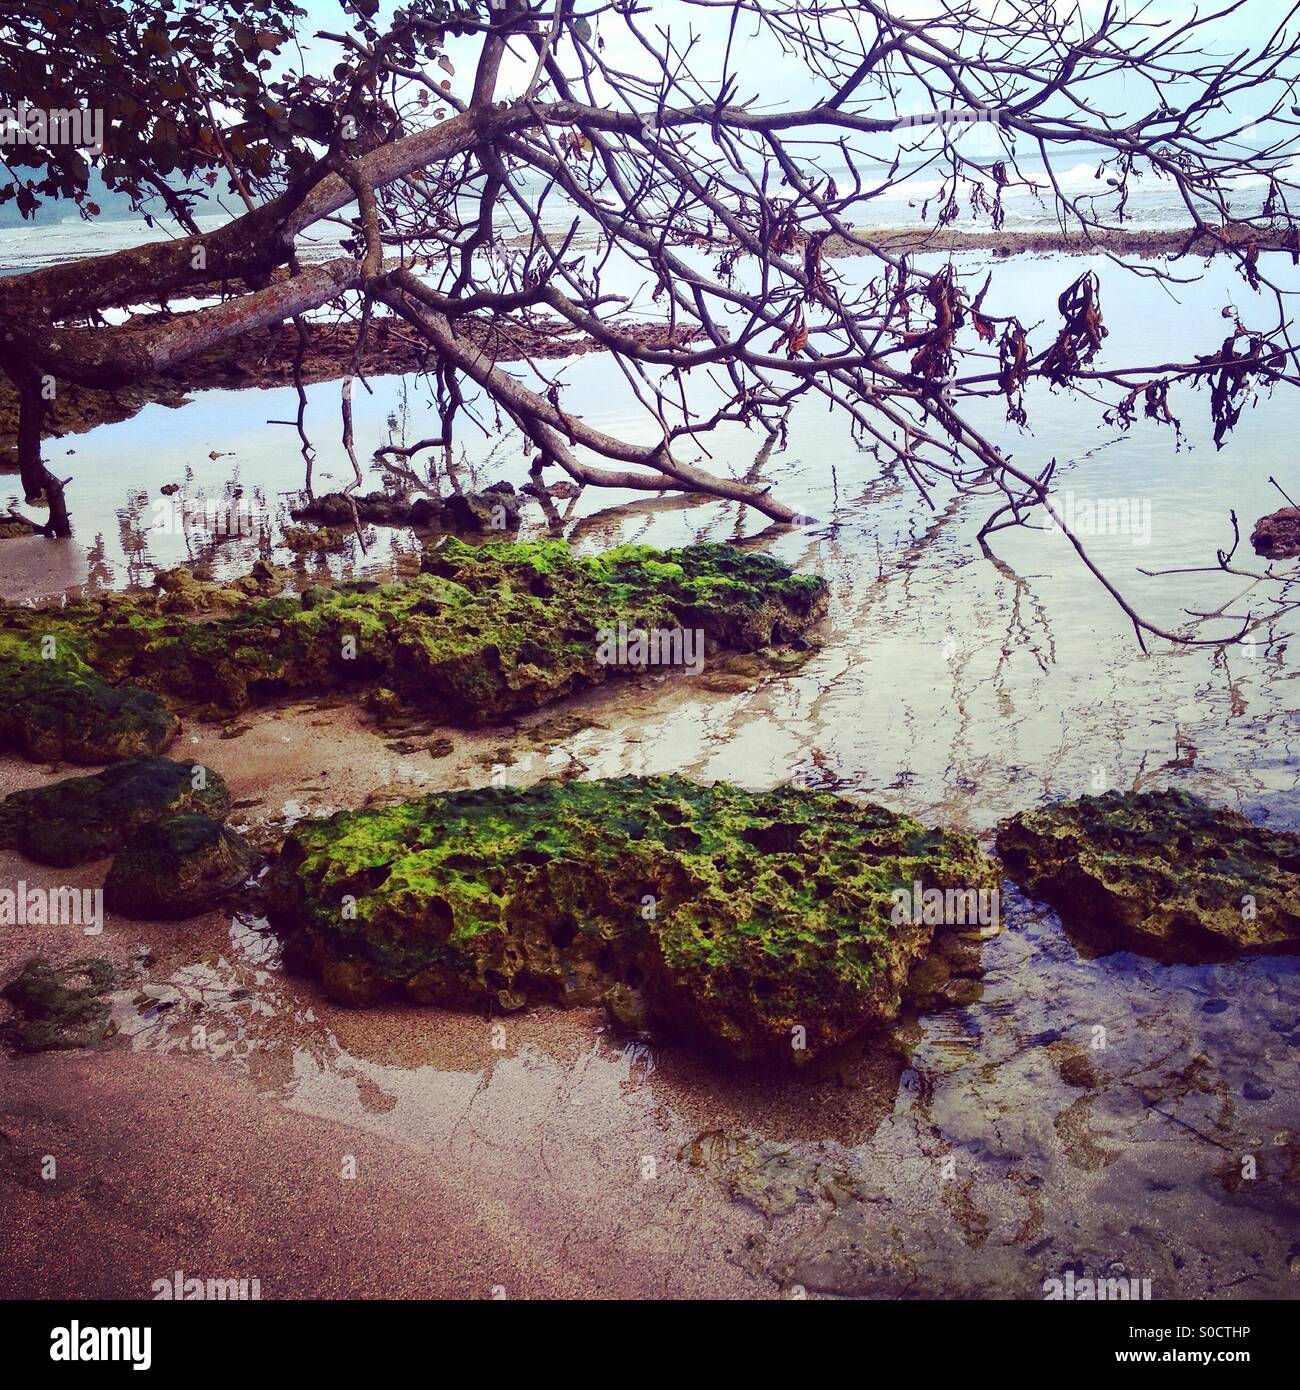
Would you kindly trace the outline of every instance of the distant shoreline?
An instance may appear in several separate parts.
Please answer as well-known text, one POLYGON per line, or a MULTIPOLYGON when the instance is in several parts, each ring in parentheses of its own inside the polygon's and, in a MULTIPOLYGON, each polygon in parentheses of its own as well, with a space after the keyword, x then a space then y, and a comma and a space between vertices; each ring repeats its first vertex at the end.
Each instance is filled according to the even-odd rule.
MULTIPOLYGON (((828 239, 824 250, 831 256, 863 256, 872 254, 872 247, 895 253, 921 254, 981 250, 1008 257, 1024 253, 1083 255, 1103 253, 1151 258, 1184 254, 1209 256, 1222 253, 1225 248, 1216 239, 1187 228, 1165 230, 1136 228, 1125 231, 1080 232, 1042 231, 970 230, 929 226, 917 228, 854 228, 855 234, 869 241, 871 246, 857 246, 837 236, 828 239)), ((1273 243, 1281 234, 1260 230, 1261 251, 1278 249, 1273 243)), ((1240 229, 1226 235, 1231 245, 1245 247, 1251 239, 1240 229)))
MULTIPOLYGON (((284 324, 239 338, 135 387, 112 392, 69 387, 44 432, 47 438, 81 433, 98 425, 128 418, 149 402, 183 405, 188 391, 217 388, 266 388, 291 384, 298 337, 290 324, 284 324)), ((1209 236, 1195 237, 1191 229, 1169 230, 1138 229, 1090 235, 1052 231, 977 231, 931 227, 854 229, 871 244, 859 247, 834 236, 825 243, 825 254, 835 257, 867 256, 875 249, 912 255, 982 251, 1006 258, 1026 254, 1081 255, 1104 253, 1150 259, 1186 253, 1205 257, 1223 252, 1223 247, 1209 236)), ((562 331, 496 334, 481 320, 466 323, 491 348, 496 361, 567 356, 599 349, 590 339, 562 331)), ((361 369, 371 375, 419 371, 428 364, 429 349, 399 330, 390 338, 388 325, 380 319, 371 335, 361 369)), ((337 379, 345 375, 352 352, 352 335, 312 323, 303 376, 306 383, 337 379)), ((15 470, 16 408, 10 383, 0 377, 0 474, 15 470)), ((623 328, 652 343, 665 336, 662 325, 638 324, 623 328)), ((1271 243, 1260 249, 1295 255, 1278 247, 1276 232, 1271 243)), ((1246 237, 1239 231, 1233 245, 1246 245, 1246 237)))

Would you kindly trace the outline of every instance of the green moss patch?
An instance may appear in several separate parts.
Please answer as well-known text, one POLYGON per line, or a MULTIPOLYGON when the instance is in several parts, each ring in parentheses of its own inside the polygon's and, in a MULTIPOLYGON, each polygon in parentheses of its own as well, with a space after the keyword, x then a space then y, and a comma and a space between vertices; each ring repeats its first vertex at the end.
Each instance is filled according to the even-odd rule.
POLYGON ((723 784, 704 787, 673 776, 461 792, 299 824, 287 839, 270 880, 274 918, 290 935, 291 957, 317 971, 334 998, 361 1005, 395 993, 423 1003, 511 1009, 539 1000, 568 1004, 603 1002, 624 1025, 646 1021, 706 1042, 736 1057, 802 1060, 894 1017, 910 965, 928 948, 934 925, 895 919, 896 892, 911 896, 914 887, 992 891, 998 872, 970 837, 933 830, 884 809, 790 788, 757 794, 723 784))
POLYGON ((997 850, 1025 890, 1057 907, 1067 925, 1138 950, 1179 953, 1295 949, 1300 946, 1300 835, 1259 828, 1232 810, 1214 808, 1186 792, 1172 789, 1145 793, 1105 793, 1022 813, 1000 826, 997 850))
POLYGON ((30 622, 26 633, 0 631, 0 745, 9 744, 33 759, 91 764, 158 753, 168 746, 180 728, 179 720, 155 694, 128 685, 119 689, 105 682, 80 655, 82 644, 65 632, 40 634, 37 622, 30 622))
POLYGON ((81 863, 117 852, 133 832, 145 824, 188 810, 221 817, 231 805, 225 781, 212 770, 161 758, 128 760, 114 765, 99 774, 64 779, 44 787, 15 792, 0 802, 0 845, 13 847, 32 859, 61 867, 81 863))
POLYGON ((13 1007, 13 1014, 0 1029, 4 1042, 18 1052, 33 1052, 98 1046, 110 1032, 110 1008, 105 996, 119 985, 119 974, 109 962, 95 958, 77 959, 59 967, 42 958, 34 958, 2 991, 4 997, 13 1007))
POLYGON ((795 639, 826 611, 826 585, 820 578, 798 575, 769 557, 714 544, 666 551, 626 546, 595 557, 575 557, 564 541, 500 542, 471 545, 449 537, 425 555, 424 573, 409 581, 380 584, 360 580, 303 594, 250 600, 238 611, 194 622, 201 594, 185 597, 186 614, 173 611, 177 597, 189 591, 173 572, 169 595, 122 596, 38 613, 23 608, 0 609, 0 640, 25 643, 52 635, 92 681, 160 693, 184 704, 229 713, 265 695, 380 686, 396 692, 402 702, 456 721, 481 722, 540 706, 576 690, 640 668, 600 663, 601 631, 617 627, 702 630, 707 643, 749 650, 795 639))

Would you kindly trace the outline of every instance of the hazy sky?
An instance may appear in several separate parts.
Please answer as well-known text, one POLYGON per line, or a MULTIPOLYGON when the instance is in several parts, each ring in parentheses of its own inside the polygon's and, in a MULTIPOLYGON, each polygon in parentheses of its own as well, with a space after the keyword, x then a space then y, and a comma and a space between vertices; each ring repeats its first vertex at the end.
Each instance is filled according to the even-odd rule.
MULTIPOLYGON (((1293 9, 1293 0, 1207 0, 1195 5, 1177 0, 1120 0, 1120 6, 1149 25, 1164 24, 1175 27, 1198 12, 1231 11, 1225 19, 1201 33, 1198 43, 1207 53, 1228 56, 1264 42, 1293 9)), ((767 36, 754 37, 755 19, 747 15, 740 23, 732 53, 732 67, 739 72, 744 97, 756 97, 758 106, 810 105, 827 91, 797 60, 783 54, 767 36)), ((649 0, 639 22, 645 32, 662 25, 682 45, 692 32, 699 38, 697 72, 719 71, 731 12, 724 8, 688 4, 683 0, 649 0)), ((598 23, 607 59, 632 71, 648 72, 648 58, 617 16, 605 15, 598 23)), ((1103 106, 1116 113, 1130 101, 1150 110, 1151 87, 1141 83, 1139 95, 1118 79, 1098 89, 1103 106)), ((1056 7, 1059 16, 1073 15, 1080 34, 1091 32, 1107 0, 1060 0, 1056 7)), ((310 15, 304 29, 341 28, 343 17, 337 0, 298 0, 310 15)), ((449 52, 458 65, 457 90, 466 92, 479 39, 451 40, 449 52)), ((913 20, 940 18, 943 14, 942 0, 887 0, 892 11, 913 20)), ((500 93, 506 96, 525 82, 533 66, 520 43, 517 58, 504 64, 500 93)), ((982 12, 992 15, 1007 12, 1023 0, 975 0, 982 12)), ((382 0, 380 17, 389 17, 395 7, 391 0, 382 0)), ((1293 33, 1299 26, 1293 17, 1289 27, 1293 33)))

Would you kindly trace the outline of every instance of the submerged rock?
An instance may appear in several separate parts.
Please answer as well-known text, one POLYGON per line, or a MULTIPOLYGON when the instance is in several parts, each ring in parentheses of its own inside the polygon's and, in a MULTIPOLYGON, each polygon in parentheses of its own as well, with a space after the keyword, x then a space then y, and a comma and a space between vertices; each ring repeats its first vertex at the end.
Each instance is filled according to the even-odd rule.
POLYGON ((0 802, 0 846, 13 846, 33 860, 58 866, 68 866, 102 857, 120 849, 129 835, 143 825, 189 810, 221 817, 229 807, 230 797, 224 781, 217 773, 160 757, 120 762, 95 775, 64 779, 46 786, 13 793, 0 802))
POLYGON ((536 707, 614 675, 636 675, 643 667, 603 660, 603 635, 619 627, 699 633, 703 642, 750 650, 798 637, 826 611, 826 584, 819 577, 798 575, 768 556, 714 544, 667 551, 632 545, 589 557, 575 556, 564 541, 492 542, 474 545, 448 538, 424 556, 425 573, 404 582, 349 581, 331 590, 316 586, 299 600, 287 595, 253 601, 240 612, 198 623, 168 611, 152 596, 131 596, 43 611, 0 609, 0 634, 52 629, 84 651, 85 660, 107 680, 137 684, 202 708, 239 711, 261 695, 379 686, 393 691, 403 702, 456 721, 483 722, 536 707))
POLYGON ((168 746, 180 728, 179 720, 155 694, 130 686, 110 686, 82 658, 75 643, 56 633, 41 633, 34 622, 29 634, 0 633, 0 689, 4 690, 0 711, 0 744, 9 743, 32 759, 90 764, 158 753, 168 746))
POLYGON ((704 787, 673 776, 460 792, 298 824, 287 839, 270 879, 273 919, 289 934, 290 957, 318 972, 332 997, 359 1006, 398 992, 417 1002, 512 1009, 540 1000, 572 1005, 604 1001, 623 1026, 654 1025, 701 1040, 735 1057, 803 1061, 895 1016, 908 970, 929 944, 934 926, 897 913, 897 893, 912 896, 914 885, 966 891, 996 888, 997 869, 968 836, 932 830, 886 810, 792 788, 756 794, 725 784, 704 787))
MULTIPOLYGON (((498 482, 480 491, 457 492, 445 497, 419 497, 411 501, 380 490, 351 498, 341 492, 324 495, 290 511, 295 520, 312 522, 350 532, 354 526, 353 501, 356 508, 356 519, 362 523, 487 534, 517 531, 521 518, 521 500, 509 482, 498 482)), ((286 531, 285 544, 292 544, 286 531)))
POLYGON ((294 520, 311 522, 324 526, 344 528, 351 532, 356 523, 400 526, 409 524, 410 505, 401 497, 380 490, 365 494, 357 494, 351 497, 341 492, 323 494, 290 511, 294 520))
POLYGON ((110 1008, 105 996, 119 985, 118 971, 107 961, 95 958, 78 959, 58 967, 43 958, 34 958, 1 992, 15 1012, 0 1028, 5 1043, 17 1051, 30 1052, 98 1046, 110 1032, 110 1008))
POLYGON ((1259 519, 1251 536, 1251 543, 1257 554, 1270 559, 1280 559, 1300 556, 1300 508, 1285 508, 1259 519))
POLYGON ((314 527, 289 527, 284 530, 282 540, 286 547, 297 552, 328 551, 341 549, 348 544, 352 534, 335 527, 326 526, 314 527))
POLYGON ((110 910, 139 919, 188 917, 205 911, 226 894, 239 887, 255 867, 258 856, 248 841, 209 816, 192 812, 173 816, 142 826, 130 835, 112 864, 105 883, 105 904, 110 910))
POLYGON ((1026 891, 1056 906, 1067 924, 1121 941, 1124 946, 1158 952, 1293 949, 1300 945, 1300 835, 1259 828, 1235 811, 1215 808, 1179 789, 1141 793, 1106 793, 1019 814, 1001 825, 997 850, 1026 891))
POLYGON ((459 492, 442 499, 439 507, 421 525, 468 533, 489 534, 518 530, 521 521, 522 505, 511 484, 502 482, 490 486, 482 491, 459 492))

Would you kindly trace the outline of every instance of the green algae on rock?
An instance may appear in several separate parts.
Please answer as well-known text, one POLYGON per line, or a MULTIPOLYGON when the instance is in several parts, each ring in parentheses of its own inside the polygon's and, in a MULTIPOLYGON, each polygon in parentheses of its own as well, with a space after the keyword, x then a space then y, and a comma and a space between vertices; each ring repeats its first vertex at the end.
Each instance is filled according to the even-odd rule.
POLYGON ((273 918, 289 935, 290 958, 318 972, 329 994, 345 1003, 366 1004, 395 993, 422 1003, 513 1009, 538 1000, 573 1005, 603 1001, 625 1026, 643 1019, 741 1058, 803 1061, 895 1016, 908 970, 929 945, 934 926, 895 918, 896 893, 912 894, 914 884, 965 891, 995 888, 997 869, 968 836, 933 830, 881 808, 787 787, 757 794, 724 784, 701 786, 677 777, 555 783, 454 793, 297 824, 284 844, 269 884, 273 918))
POLYGON ((139 919, 188 917, 206 910, 226 894, 239 887, 254 869, 258 856, 248 841, 209 816, 191 812, 168 817, 142 826, 130 835, 115 858, 105 881, 105 905, 113 911, 139 919))
POLYGON ((119 985, 119 974, 110 962, 96 958, 82 958, 57 967, 44 958, 33 958, 0 993, 13 1007, 14 1013, 0 1028, 3 1041, 16 1051, 25 1052, 94 1047, 104 1040, 110 1030, 110 1008, 105 996, 119 985))
POLYGON ((63 779, 46 786, 15 792, 0 802, 0 846, 12 846, 35 861, 67 867, 119 851, 130 833, 150 822, 189 810, 222 817, 231 803, 224 780, 212 770, 159 757, 118 762, 99 774, 63 779))
POLYGON ((999 827, 997 850, 1026 891, 1057 908, 1068 925, 1121 940, 1125 946, 1155 952, 1294 949, 1300 945, 1300 835, 1260 828, 1236 812, 1213 807, 1182 790, 1172 789, 1151 792, 1105 793, 1017 814, 999 827))
POLYGON ((493 542, 473 545, 449 537, 425 554, 421 576, 388 584, 360 581, 249 602, 240 612, 191 623, 153 595, 128 596, 40 612, 18 608, 0 609, 0 635, 47 630, 68 638, 104 680, 136 684, 196 706, 239 711, 261 695, 381 686, 413 705, 458 721, 483 722, 539 706, 615 675, 635 674, 638 668, 602 663, 600 632, 623 623, 634 629, 700 629, 708 642, 749 650, 798 638, 826 609, 826 583, 818 577, 797 575, 773 558, 720 545, 696 545, 666 552, 633 545, 590 557, 573 555, 565 541, 493 542))
POLYGON ((296 552, 329 551, 341 549, 348 544, 351 538, 350 533, 338 528, 325 526, 317 527, 286 527, 283 533, 282 543, 288 548, 296 552))
POLYGON ((29 758, 90 764, 159 753, 169 745, 180 728, 179 720, 154 693, 128 686, 117 688, 107 683, 81 657, 78 644, 53 631, 41 634, 34 623, 27 635, 0 631, 0 743, 15 745, 29 758))

